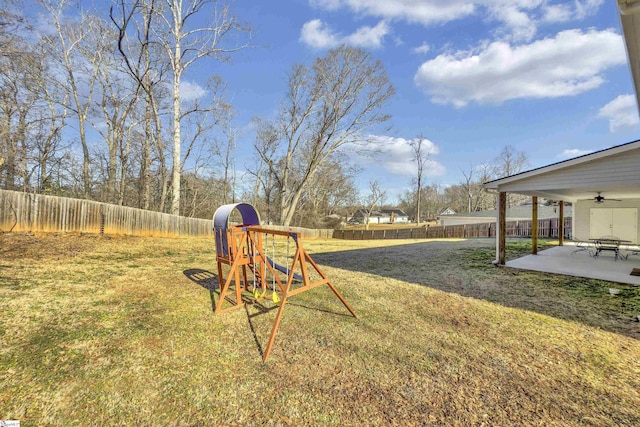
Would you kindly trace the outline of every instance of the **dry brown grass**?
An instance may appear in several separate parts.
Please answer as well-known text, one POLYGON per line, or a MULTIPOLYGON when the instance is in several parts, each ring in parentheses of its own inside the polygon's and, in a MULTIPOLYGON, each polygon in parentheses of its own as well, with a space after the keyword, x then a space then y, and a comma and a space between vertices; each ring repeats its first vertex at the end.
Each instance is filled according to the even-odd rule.
MULTIPOLYGON (((624 292, 613 298, 606 293, 610 283, 492 268, 492 240, 442 241, 311 241, 305 245, 360 316, 352 319, 328 289, 322 288, 296 296, 287 307, 270 361, 263 365, 259 356, 267 341, 275 310, 261 311, 257 305, 220 316, 213 316, 210 283, 195 284, 183 273, 190 269, 216 270, 213 240, 201 239, 103 238, 92 236, 50 236, 0 235, 0 337, 0 419, 20 419, 23 425, 341 425, 640 425, 640 326, 631 317, 640 312, 640 289, 617 285, 624 292)), ((512 241, 509 246, 511 257, 528 248, 512 241)))

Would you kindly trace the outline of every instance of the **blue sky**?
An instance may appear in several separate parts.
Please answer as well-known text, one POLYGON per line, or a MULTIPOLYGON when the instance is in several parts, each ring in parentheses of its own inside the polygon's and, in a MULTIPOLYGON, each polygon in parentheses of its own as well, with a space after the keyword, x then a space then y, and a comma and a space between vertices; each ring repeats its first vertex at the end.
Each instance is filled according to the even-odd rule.
POLYGON ((350 154, 351 161, 363 168, 358 177, 358 186, 364 189, 370 179, 377 179, 393 199, 410 187, 414 169, 407 141, 421 134, 430 141, 432 151, 427 180, 445 185, 460 183, 463 178, 462 171, 492 161, 507 144, 526 154, 532 168, 637 139, 640 127, 630 74, 627 63, 616 2, 612 0, 285 0, 272 1, 236 0, 231 3, 232 12, 253 27, 253 47, 233 54, 231 63, 201 62, 186 74, 185 80, 195 91, 213 72, 222 75, 228 86, 228 94, 236 113, 235 126, 241 129, 238 145, 238 170, 249 163, 255 131, 250 124, 251 117, 274 118, 286 88, 287 74, 294 63, 309 63, 340 43, 363 47, 383 63, 397 93, 385 110, 392 115, 391 130, 383 133, 372 130, 371 139, 383 144, 383 154, 373 159, 350 154))

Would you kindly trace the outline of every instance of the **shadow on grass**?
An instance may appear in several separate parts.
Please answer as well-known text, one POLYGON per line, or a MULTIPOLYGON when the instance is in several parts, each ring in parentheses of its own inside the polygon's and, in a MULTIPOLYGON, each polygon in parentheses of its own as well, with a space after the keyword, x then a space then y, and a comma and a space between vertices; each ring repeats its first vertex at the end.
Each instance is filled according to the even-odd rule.
MULTIPOLYGON (((481 239, 485 242, 474 239, 465 241, 432 241, 401 245, 376 247, 313 254, 313 259, 320 264, 340 269, 391 278, 473 298, 485 300, 505 306, 532 311, 562 319, 574 321, 640 339, 640 324, 636 317, 640 312, 640 288, 629 285, 614 284, 622 292, 614 298, 609 294, 609 288, 613 287, 611 282, 545 273, 494 267, 491 262, 495 259, 494 239, 481 239)), ((527 239, 507 241, 507 259, 514 259, 531 253, 531 242, 527 239)), ((556 246, 548 241, 541 241, 539 245, 540 250, 556 246)))
MULTIPOLYGON (((266 298, 261 298, 255 299, 250 296, 243 294, 242 299, 250 330, 261 358, 265 355, 254 325, 254 318, 268 313, 279 308, 279 305, 268 305, 264 304, 266 298), (251 313, 248 308, 251 307, 255 312, 251 313)), ((219 302, 220 291, 218 277, 216 273, 202 269, 195 268, 184 270, 183 273, 189 280, 201 286, 209 291, 211 302, 212 311, 215 312, 216 307, 219 302)), ((289 299, 286 304, 292 306, 331 314, 341 316, 350 317, 350 314, 340 313, 297 303, 289 299)), ((236 304, 235 300, 231 299, 227 296, 226 300, 232 304, 236 304)), ((230 290, 235 288, 235 282, 230 283, 230 290)), ((230 293, 235 296, 235 291, 230 293)))

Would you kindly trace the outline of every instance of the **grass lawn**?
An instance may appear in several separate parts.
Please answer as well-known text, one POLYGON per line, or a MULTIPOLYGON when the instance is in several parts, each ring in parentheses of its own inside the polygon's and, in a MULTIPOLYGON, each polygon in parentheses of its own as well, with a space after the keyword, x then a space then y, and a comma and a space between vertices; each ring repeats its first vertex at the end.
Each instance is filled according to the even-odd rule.
MULTIPOLYGON (((276 312, 253 305, 216 317, 212 312, 213 279, 191 280, 190 270, 216 271, 213 240, 202 239, 102 238, 96 236, 0 234, 0 418, 21 420, 22 426, 73 425, 437 425, 549 425, 640 426, 640 323, 633 320, 640 312, 640 287, 616 285, 622 293, 611 297, 607 282, 492 267, 494 240, 305 241, 306 248, 360 316, 354 320, 326 286, 295 296, 288 303, 269 362, 262 364, 260 354, 266 344, 276 312)), ((529 252, 528 242, 508 241, 508 258, 529 252)))

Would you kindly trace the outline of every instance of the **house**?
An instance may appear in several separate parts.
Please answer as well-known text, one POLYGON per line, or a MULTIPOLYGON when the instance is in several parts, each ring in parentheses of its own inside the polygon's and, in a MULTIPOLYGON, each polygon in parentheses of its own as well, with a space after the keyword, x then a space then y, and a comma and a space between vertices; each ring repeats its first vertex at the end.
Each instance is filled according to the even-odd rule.
POLYGON ((373 210, 369 215, 367 210, 361 208, 356 211, 352 217, 348 222, 352 224, 357 223, 366 223, 368 217, 368 224, 378 224, 389 223, 391 219, 390 215, 380 212, 382 211, 373 210))
POLYGON ((440 212, 441 213, 437 217, 451 215, 456 215, 457 213, 456 211, 449 207, 447 207, 447 208, 440 212))
MULTIPOLYGON (((438 225, 443 225, 447 226, 454 225, 473 224, 494 222, 497 215, 497 210, 487 210, 468 213, 462 213, 438 217, 438 225)), ((506 209, 506 221, 515 221, 532 220, 532 209, 530 204, 526 205, 517 206, 506 209)), ((558 207, 538 204, 538 219, 543 219, 558 218, 558 207)), ((564 206, 564 218, 572 216, 572 206, 564 206)))
POLYGON ((409 218, 407 214, 402 210, 398 209, 384 209, 380 210, 381 213, 389 215, 390 219, 390 223, 407 223, 409 222, 409 218))
MULTIPOLYGON (((381 210, 373 210, 369 216, 369 224, 405 223, 409 222, 408 214, 399 209, 385 209, 381 210)), ((357 223, 365 223, 368 212, 364 209, 358 209, 356 212, 348 222, 352 224, 357 223)))
MULTIPOLYGON (((498 194, 498 204, 497 221, 499 230, 507 219, 506 194, 511 193, 532 196, 535 204, 531 206, 531 217, 535 219, 538 213, 533 208, 537 203, 538 197, 559 201, 558 214, 565 209, 564 202, 571 202, 573 206, 572 236, 577 239, 584 240, 612 235, 635 244, 640 243, 638 210, 640 206, 640 141, 635 141, 556 163, 485 183, 485 188, 498 194)), ((505 237, 498 232, 497 241, 497 264, 504 264, 505 237)), ((534 239, 533 252, 538 253, 534 239)), ((560 245, 564 244, 561 236, 560 245)))

